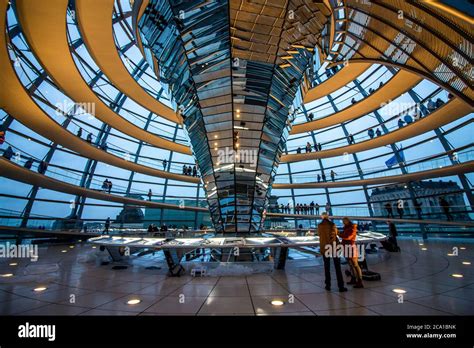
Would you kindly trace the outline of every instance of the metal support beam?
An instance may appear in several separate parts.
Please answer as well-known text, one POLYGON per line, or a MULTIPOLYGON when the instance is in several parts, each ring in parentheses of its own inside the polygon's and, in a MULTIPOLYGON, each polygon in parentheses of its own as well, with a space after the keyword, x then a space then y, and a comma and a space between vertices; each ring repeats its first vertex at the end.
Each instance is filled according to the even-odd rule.
MULTIPOLYGON (((462 174, 458 174, 458 177, 471 207, 474 207, 474 197, 471 186, 465 174, 460 173, 462 174)), ((454 150, 454 148, 449 142, 444 135, 444 134, 440 129, 436 128, 434 131, 441 144, 446 152, 450 152, 454 150)), ((429 113, 426 107, 421 102, 421 100, 417 94, 411 89, 408 93, 411 97, 415 103, 416 103, 420 106, 420 110, 423 116, 425 116, 429 113)), ((459 164, 459 161, 455 160, 454 156, 448 156, 450 160, 453 165, 459 164)))
MULTIPOLYGON (((402 172, 402 174, 407 174, 408 172, 405 167, 403 160, 398 152, 399 150, 395 144, 390 144, 391 148, 399 164, 400 169, 402 172)), ((390 132, 389 131, 385 124, 383 119, 377 109, 373 113, 375 116, 385 135, 390 132)), ((416 196, 415 192, 411 183, 409 182, 407 186, 410 198, 412 201, 413 205, 416 200, 416 196)), ((353 81, 355 85, 364 97, 367 97, 367 93, 361 85, 357 79, 353 81)), ((427 239, 426 227, 422 224, 419 224, 422 233, 423 239, 427 239)))

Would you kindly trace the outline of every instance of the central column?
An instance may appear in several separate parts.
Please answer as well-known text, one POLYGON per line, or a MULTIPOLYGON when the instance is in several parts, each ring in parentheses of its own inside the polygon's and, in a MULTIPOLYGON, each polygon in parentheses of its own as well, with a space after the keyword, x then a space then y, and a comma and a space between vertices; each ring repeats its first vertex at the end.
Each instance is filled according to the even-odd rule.
POLYGON ((291 46, 281 38, 284 29, 289 3, 284 1, 279 4, 263 5, 224 0, 202 1, 151 0, 139 23, 141 38, 150 55, 147 60, 156 65, 160 80, 168 86, 177 108, 182 117, 202 179, 213 223, 217 232, 243 234, 255 233, 262 229, 271 188, 291 126, 293 101, 304 72, 312 56, 304 46, 291 46))

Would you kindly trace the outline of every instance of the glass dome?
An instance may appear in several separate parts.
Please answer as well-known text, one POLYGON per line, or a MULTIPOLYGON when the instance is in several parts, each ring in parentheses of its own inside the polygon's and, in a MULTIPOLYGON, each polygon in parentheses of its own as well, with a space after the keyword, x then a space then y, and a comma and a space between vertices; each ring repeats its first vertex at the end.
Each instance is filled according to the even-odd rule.
MULTIPOLYGON (((45 176, 49 183, 4 167, 0 181, 1 225, 50 228, 86 226, 93 228, 110 217, 117 226, 146 226, 151 223, 184 226, 188 228, 213 227, 222 221, 213 220, 207 211, 209 196, 199 170, 203 163, 190 138, 189 127, 183 127, 182 114, 172 87, 140 28, 152 14, 138 1, 119 0, 96 9, 97 13, 114 12, 110 20, 112 37, 91 38, 90 32, 98 29, 88 6, 67 5, 66 28, 60 10, 49 18, 37 18, 19 4, 13 3, 7 11, 7 51, 11 66, 29 102, 18 109, 10 105, 0 110, 3 153, 11 162, 45 176), (116 46, 116 57, 100 49, 108 44, 116 46), (41 32, 58 28, 57 34, 44 37, 41 32), (57 49, 48 55, 41 43, 57 49), (72 69, 58 68, 58 61, 72 69)), ((355 1, 347 1, 344 10, 338 10, 338 1, 329 1, 336 11, 333 19, 323 9, 319 9, 321 32, 318 37, 304 37, 306 45, 294 45, 287 50, 287 63, 277 65, 279 69, 293 68, 292 59, 303 51, 311 56, 301 72, 302 82, 295 92, 293 105, 286 105, 292 125, 287 141, 282 134, 281 155, 267 175, 271 190, 265 190, 259 214, 266 218, 264 227, 315 227, 315 218, 294 215, 315 215, 317 206, 337 217, 352 216, 367 222, 388 217, 387 204, 393 206, 400 199, 404 200, 405 218, 445 219, 439 199, 447 199, 456 220, 470 220, 472 208, 472 102, 466 89, 472 81, 467 72, 473 68, 466 60, 465 47, 456 40, 466 29, 446 21, 442 29, 455 34, 439 52, 420 43, 423 35, 438 35, 431 22, 418 20, 410 9, 422 12, 424 5, 408 5, 403 30, 393 25, 384 33, 377 32, 377 25, 385 23, 382 15, 395 16, 389 5, 356 8, 355 1), (431 69, 437 62, 422 61, 425 50, 445 64, 445 72, 431 69), (371 58, 375 51, 388 58, 386 63, 371 58), (384 39, 371 40, 377 35, 384 39)), ((236 23, 235 41, 244 22, 236 23)), ((2 106, 16 102, 2 100, 2 106)))

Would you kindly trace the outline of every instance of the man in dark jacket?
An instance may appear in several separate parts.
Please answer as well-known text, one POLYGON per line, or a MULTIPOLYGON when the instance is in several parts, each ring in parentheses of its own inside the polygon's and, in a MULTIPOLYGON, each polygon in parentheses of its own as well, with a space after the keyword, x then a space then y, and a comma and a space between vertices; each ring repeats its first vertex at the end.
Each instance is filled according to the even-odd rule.
POLYGON ((387 217, 391 218, 395 217, 393 215, 393 211, 392 207, 390 203, 386 203, 385 206, 385 208, 387 212, 387 217))
POLYGON ((344 292, 348 290, 344 286, 344 282, 341 269, 340 259, 337 255, 336 245, 340 243, 337 238, 338 230, 335 224, 329 220, 327 211, 321 214, 322 221, 318 226, 318 232, 320 243, 320 252, 323 258, 325 273, 325 289, 330 291, 331 287, 330 260, 333 259, 338 284, 339 292, 344 292))
POLYGON ((24 167, 27 169, 31 169, 31 168, 33 164, 33 160, 34 159, 30 158, 25 162, 24 167))
POLYGON ((11 146, 7 146, 9 147, 4 151, 3 156, 5 158, 8 160, 11 160, 12 156, 13 158, 14 153, 13 148, 11 146))
POLYGON ((48 165, 45 161, 41 161, 39 164, 37 169, 38 173, 42 174, 46 174, 45 173, 48 167, 48 165))
POLYGON ((110 217, 108 217, 105 222, 104 226, 104 230, 102 234, 110 234, 109 231, 110 225, 110 221, 111 223, 110 217))

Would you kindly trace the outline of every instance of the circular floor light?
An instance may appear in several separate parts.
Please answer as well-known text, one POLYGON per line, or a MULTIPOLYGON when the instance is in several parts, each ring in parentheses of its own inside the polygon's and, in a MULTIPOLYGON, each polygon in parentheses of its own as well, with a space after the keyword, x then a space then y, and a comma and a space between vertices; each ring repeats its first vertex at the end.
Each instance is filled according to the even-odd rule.
POLYGON ((467 261, 463 261, 462 264, 465 265, 471 265, 471 262, 467 261))
POLYGON ((16 266, 19 264, 15 262, 13 262, 8 265, 10 266, 16 266))
POLYGON ((6 278, 7 277, 11 277, 14 275, 11 273, 7 273, 5 274, 1 274, 0 276, 6 278))
POLYGON ((457 278, 463 278, 463 275, 461 274, 453 274, 450 276, 457 278))
POLYGON ((272 300, 271 303, 273 306, 283 306, 284 304, 285 303, 281 300, 272 300))
POLYGON ((46 290, 48 288, 44 287, 36 287, 38 288, 34 288, 33 291, 36 292, 41 292, 46 290))
POLYGON ((131 300, 127 301, 127 304, 130 305, 135 305, 140 303, 142 301, 139 299, 129 299, 131 300))
POLYGON ((424 251, 428 250, 426 247, 424 247, 422 248, 420 249, 424 251))
POLYGON ((67 250, 63 250, 60 252, 64 253, 67 253, 67 250))
POLYGON ((460 247, 460 250, 466 250, 466 247, 460 247))
POLYGON ((392 292, 399 294, 405 294, 407 291, 403 289, 397 288, 395 289, 393 289, 392 292))

